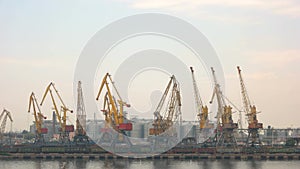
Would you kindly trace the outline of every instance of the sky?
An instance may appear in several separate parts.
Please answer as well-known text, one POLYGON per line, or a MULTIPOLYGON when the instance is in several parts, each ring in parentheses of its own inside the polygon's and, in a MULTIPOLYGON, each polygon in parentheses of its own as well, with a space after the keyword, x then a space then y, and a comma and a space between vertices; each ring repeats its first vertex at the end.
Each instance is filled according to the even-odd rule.
MULTIPOLYGON (((269 125, 280 128, 289 127, 300 127, 300 114, 298 108, 300 104, 300 66, 300 2, 296 0, 268 0, 264 1, 256 0, 246 1, 232 0, 213 0, 209 1, 199 0, 186 1, 182 0, 137 0, 93 0, 83 1, 77 0, 53 1, 26 0, 28 1, 0 0, 0 107, 10 110, 14 117, 13 130, 17 131, 28 129, 33 119, 31 114, 27 112, 29 95, 33 90, 40 100, 46 87, 50 82, 54 82, 67 105, 74 110, 75 104, 73 92, 73 80, 76 63, 84 47, 91 37, 102 28, 112 22, 127 16, 150 12, 168 14, 182 19, 192 24, 203 33, 214 47, 218 55, 223 68, 226 82, 226 96, 237 105, 242 107, 236 66, 241 66, 249 95, 251 100, 261 112, 258 116, 260 122, 263 122, 265 127, 269 125)), ((47 104, 42 107, 45 112, 51 111, 50 99, 47 104)), ((203 94, 203 99, 207 103, 210 98, 210 94, 203 94)), ((74 115, 70 115, 69 121, 74 123, 74 115)), ((139 94, 131 97, 139 98, 139 94)), ((198 85, 206 83, 199 81, 198 85)), ((51 113, 46 113, 49 118, 51 113)), ((192 96, 189 101, 193 102, 192 96)))

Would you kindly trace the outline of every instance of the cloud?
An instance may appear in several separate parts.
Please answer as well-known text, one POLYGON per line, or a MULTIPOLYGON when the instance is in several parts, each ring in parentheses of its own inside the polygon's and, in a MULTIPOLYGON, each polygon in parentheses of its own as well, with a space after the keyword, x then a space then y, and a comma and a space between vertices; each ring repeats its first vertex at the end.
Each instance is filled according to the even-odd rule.
MULTIPOLYGON (((207 8, 214 7, 228 8, 237 9, 249 9, 268 12, 272 14, 278 15, 282 15, 292 17, 300 17, 300 2, 296 0, 284 0, 286 1, 278 0, 242 0, 244 1, 236 0, 209 0, 211 1, 203 0, 191 0, 187 1, 183 0, 152 0, 118 0, 120 1, 129 4, 130 7, 137 9, 159 9, 171 11, 176 12, 183 12, 188 13, 193 15, 199 13, 200 10, 208 11, 203 7, 207 8)), ((210 13, 214 13, 218 10, 211 10, 210 13)))

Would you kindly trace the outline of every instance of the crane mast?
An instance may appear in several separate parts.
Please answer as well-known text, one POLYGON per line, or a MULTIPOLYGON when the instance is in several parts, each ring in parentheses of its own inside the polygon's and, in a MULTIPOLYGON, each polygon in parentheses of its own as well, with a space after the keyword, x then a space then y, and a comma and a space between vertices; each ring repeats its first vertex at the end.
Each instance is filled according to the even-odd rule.
POLYGON ((251 145, 252 146, 257 145, 261 145, 261 142, 259 138, 258 130, 264 127, 262 123, 258 123, 257 117, 257 113, 256 106, 251 104, 246 88, 241 72, 241 70, 239 66, 237 66, 238 73, 240 82, 241 89, 241 93, 244 111, 245 111, 246 115, 248 118, 248 132, 247 145, 251 145))
POLYGON ((200 96, 200 94, 199 90, 197 86, 197 81, 196 83, 193 67, 190 67, 190 71, 191 69, 193 83, 194 93, 196 108, 198 119, 200 123, 200 129, 203 129, 207 127, 208 123, 208 107, 206 105, 204 106, 200 96))
POLYGON ((216 139, 217 145, 226 146, 236 146, 236 140, 234 134, 234 129, 237 129, 238 127, 237 123, 234 123, 232 117, 232 108, 231 106, 226 104, 225 100, 226 98, 222 93, 221 89, 216 77, 214 69, 211 66, 211 69, 214 81, 214 89, 212 97, 210 102, 211 104, 216 96, 217 100, 218 107, 217 118, 217 124, 216 139))
POLYGON ((173 75, 168 83, 168 84, 160 101, 154 113, 154 117, 153 128, 149 128, 149 134, 152 135, 159 135, 163 133, 170 128, 173 124, 181 115, 181 101, 180 90, 179 85, 174 75, 173 75), (171 87, 173 83, 173 86, 170 95, 170 99, 167 104, 167 108, 165 112, 162 112, 162 109, 167 99, 166 99, 171 88, 171 87))
POLYGON ((73 113, 73 111, 71 109, 67 108, 62 99, 58 91, 55 87, 54 83, 51 82, 47 87, 42 100, 40 104, 42 106, 48 93, 49 93, 51 98, 54 109, 58 120, 61 128, 60 137, 60 141, 62 141, 64 143, 68 141, 69 141, 69 132, 73 132, 74 130, 74 126, 72 125, 67 125, 66 122, 67 112, 73 113), (61 111, 63 112, 63 116, 61 116, 60 111, 59 111, 55 100, 53 95, 52 90, 54 90, 56 94, 57 98, 58 97, 61 104, 61 111))
POLYGON ((34 93, 32 92, 30 96, 29 101, 28 113, 30 113, 31 108, 33 109, 33 113, 35 121, 36 131, 35 143, 44 142, 44 139, 43 134, 45 134, 49 131, 48 130, 47 128, 42 128, 43 120, 46 119, 46 116, 43 115, 39 106, 36 98, 34 93))

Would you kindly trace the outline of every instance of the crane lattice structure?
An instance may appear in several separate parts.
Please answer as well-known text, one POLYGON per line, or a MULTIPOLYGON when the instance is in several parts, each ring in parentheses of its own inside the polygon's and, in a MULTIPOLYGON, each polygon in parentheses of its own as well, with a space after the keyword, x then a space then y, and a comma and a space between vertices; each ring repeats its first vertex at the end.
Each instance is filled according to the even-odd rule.
POLYGON ((216 96, 217 100, 218 108, 217 117, 217 121, 216 138, 216 142, 218 146, 236 146, 237 143, 234 134, 234 130, 238 128, 238 124, 233 122, 232 115, 232 107, 225 102, 226 97, 223 96, 220 85, 217 80, 214 69, 212 67, 211 69, 214 81, 214 89, 212 97, 210 102, 211 104, 216 96))
POLYGON ((77 92, 77 103, 76 120, 76 134, 74 138, 74 142, 89 142, 89 139, 87 135, 86 134, 86 113, 85 109, 84 100, 83 94, 82 85, 81 81, 78 81, 77 92))
POLYGON ((241 89, 241 93, 243 104, 244 111, 246 114, 248 121, 248 134, 247 143, 248 147, 250 145, 252 146, 257 145, 261 145, 261 141, 260 140, 258 131, 263 128, 263 124, 262 123, 258 123, 257 117, 257 113, 256 106, 251 104, 247 90, 243 79, 242 76, 240 67, 239 66, 237 67, 240 83, 241 89))
POLYGON ((11 114, 8 110, 4 109, 3 110, 0 116, 0 121, 2 120, 0 128, 0 138, 2 142, 6 126, 7 120, 8 117, 12 124, 13 120, 11 114))
MULTIPOLYGON (((154 117, 153 128, 150 128, 149 133, 149 135, 159 135, 165 132, 170 128, 171 128, 175 121, 181 120, 181 100, 179 84, 176 79, 174 75, 173 75, 170 80, 159 103, 154 113, 154 117), (162 112, 162 108, 163 108, 166 101, 167 101, 166 110, 162 112), (168 101, 167 98, 169 92, 171 92, 170 94, 170 98, 168 101), (171 88, 172 85, 172 90, 171 88)), ((174 132, 169 132, 172 133, 174 132)))

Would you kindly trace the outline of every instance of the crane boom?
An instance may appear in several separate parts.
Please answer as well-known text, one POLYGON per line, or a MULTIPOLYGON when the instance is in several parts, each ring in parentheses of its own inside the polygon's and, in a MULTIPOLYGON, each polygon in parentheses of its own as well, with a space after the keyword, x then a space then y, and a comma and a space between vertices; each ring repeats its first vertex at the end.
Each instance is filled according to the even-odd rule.
POLYGON ((200 124, 200 128, 202 129, 206 127, 207 127, 208 121, 208 110, 207 106, 204 106, 200 96, 200 94, 195 77, 193 67, 190 67, 190 68, 192 75, 193 84, 194 92, 195 101, 197 114, 200 124))
POLYGON ((47 87, 42 99, 41 103, 40 104, 41 107, 42 105, 43 104, 48 93, 50 94, 51 99, 56 115, 59 123, 61 127, 63 127, 61 115, 60 114, 56 103, 52 92, 51 87, 53 85, 52 81, 47 87))
POLYGON ((241 93, 244 110, 248 119, 248 135, 247 144, 252 146, 256 144, 260 145, 261 143, 258 132, 259 129, 263 128, 263 124, 262 123, 258 123, 257 116, 257 111, 255 105, 251 105, 251 104, 246 88, 241 72, 241 70, 239 66, 237 66, 238 73, 240 82, 241 89, 241 93))
POLYGON ((58 91, 55 87, 54 83, 51 82, 47 87, 45 92, 43 96, 43 98, 40 104, 42 106, 48 93, 49 93, 51 98, 54 109, 58 120, 61 128, 61 135, 60 140, 64 142, 67 141, 68 137, 68 133, 74 131, 74 127, 73 125, 69 125, 69 127, 66 123, 67 112, 73 113, 73 111, 71 109, 67 108, 62 99, 58 91), (58 109, 57 104, 54 98, 52 91, 52 89, 55 91, 56 95, 59 99, 61 106, 61 111, 63 112, 63 116, 60 115, 60 111, 58 109))
POLYGON ((13 120, 11 114, 8 110, 4 109, 3 110, 0 116, 0 120, 2 120, 3 117, 3 120, 1 124, 0 130, 1 138, 2 139, 3 134, 5 131, 6 124, 7 120, 8 117, 10 121, 13 122, 13 120))
POLYGON ((34 93, 32 92, 30 96, 29 101, 28 113, 30 112, 31 108, 33 109, 33 113, 35 121, 37 136, 38 137, 37 140, 39 140, 41 136, 42 132, 42 127, 43 119, 45 119, 47 118, 43 115, 39 106, 36 98, 34 93))
POLYGON ((244 81, 242 77, 241 70, 239 66, 237 66, 239 78, 240 81, 241 91, 243 103, 246 114, 250 114, 250 105, 251 105, 248 93, 247 92, 246 87, 244 81))
POLYGON ((7 111, 8 110, 4 109, 3 110, 0 116, 0 119, 1 121, 4 115, 7 111))
POLYGON ((159 103, 154 113, 154 116, 157 118, 162 118, 161 114, 160 113, 162 108, 164 104, 170 88, 172 83, 174 79, 174 76, 172 76, 169 82, 168 83, 168 84, 163 94, 162 98, 161 98, 159 103))
POLYGON ((172 126, 174 121, 176 121, 181 114, 181 101, 180 90, 178 82, 176 80, 174 74, 170 79, 161 99, 154 113, 154 117, 153 128, 149 128, 149 134, 152 135, 157 135, 161 134, 171 127, 172 126), (165 112, 162 112, 162 108, 164 107, 164 103, 165 103, 172 84, 173 84, 172 91, 171 89, 170 99, 166 107, 167 108, 165 112))
POLYGON ((219 83, 218 84, 214 69, 212 68, 214 67, 211 67, 212 75, 213 75, 214 85, 213 94, 211 98, 210 103, 212 103, 214 98, 216 97, 217 99, 218 108, 217 119, 217 125, 220 126, 222 116, 223 112, 223 108, 226 104, 225 100, 222 96, 222 91, 221 91, 219 83))
MULTIPOLYGON (((238 124, 233 122, 232 115, 232 108, 231 106, 226 104, 225 100, 227 99, 222 93, 221 89, 216 77, 215 72, 213 68, 211 68, 212 73, 214 81, 214 89, 212 97, 212 98, 210 102, 211 104, 215 96, 216 97, 217 97, 218 108, 217 119, 217 127, 216 138, 217 144, 224 146, 236 146, 236 141, 233 130, 237 128, 238 128, 238 124)), ((234 107, 235 107, 234 104, 233 104, 229 101, 234 107)))
POLYGON ((106 92, 104 98, 104 106, 102 111, 104 112, 106 124, 107 125, 111 126, 117 130, 121 132, 125 130, 128 131, 132 130, 132 123, 127 122, 125 123, 124 121, 125 119, 123 106, 130 107, 130 105, 123 101, 109 73, 105 73, 107 74, 103 77, 96 99, 98 101, 100 97, 102 92, 103 92, 103 88, 106 88, 106 92), (118 97, 117 102, 115 99, 109 86, 109 81, 113 87, 114 91, 116 92, 118 97), (119 104, 119 108, 118 110, 118 106, 119 104))
POLYGON ((120 117, 117 110, 117 106, 113 99, 113 97, 110 89, 108 85, 108 81, 107 80, 110 75, 109 74, 108 72, 104 77, 101 84, 98 94, 96 98, 96 100, 99 100, 99 98, 102 92, 104 86, 106 87, 107 93, 107 98, 110 104, 108 104, 108 106, 111 105, 111 111, 108 113, 112 114, 110 115, 111 118, 111 115, 115 118, 112 120, 106 120, 109 121, 114 121, 116 126, 117 125, 121 124, 120 123, 120 117))
POLYGON ((29 101, 28 113, 30 112, 31 108, 33 109, 33 113, 35 121, 36 131, 35 143, 44 142, 44 138, 43 134, 45 134, 49 131, 48 130, 47 128, 42 128, 43 120, 46 119, 46 116, 43 115, 40 108, 34 93, 32 92, 30 96, 29 101))
POLYGON ((172 121, 174 117, 176 119, 177 119, 177 115, 179 114, 174 114, 177 106, 178 104, 179 108, 181 107, 181 103, 180 90, 178 83, 176 81, 175 76, 173 80, 175 81, 175 82, 172 89, 171 99, 170 99, 168 111, 166 112, 164 116, 167 121, 172 121))
POLYGON ((106 124, 105 124, 106 126, 113 123, 111 115, 112 115, 110 106, 108 105, 110 105, 108 95, 108 93, 106 93, 104 97, 103 108, 102 112, 104 113, 106 124))

